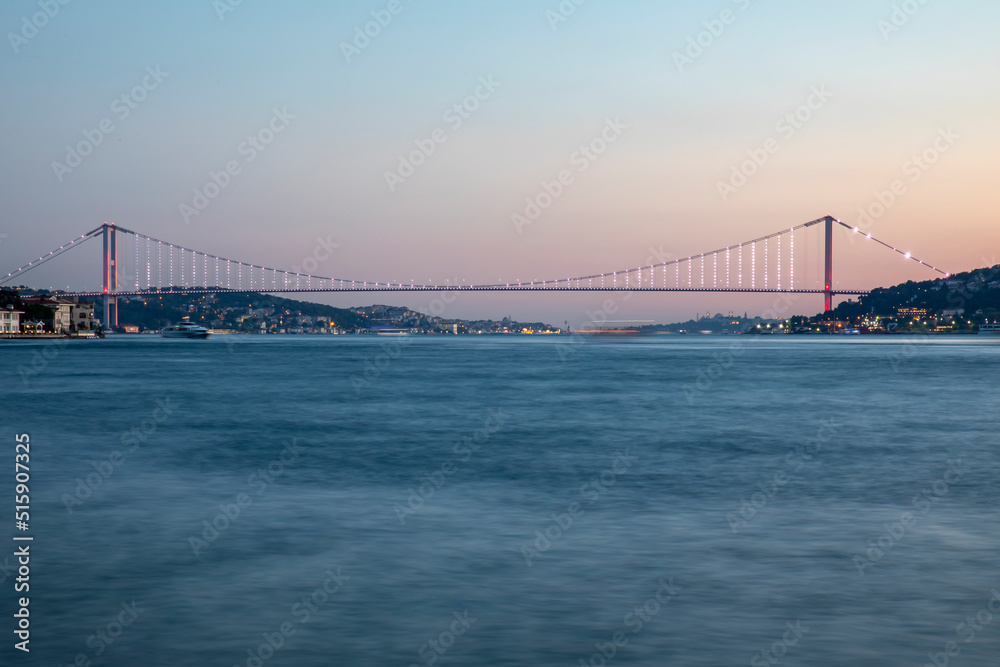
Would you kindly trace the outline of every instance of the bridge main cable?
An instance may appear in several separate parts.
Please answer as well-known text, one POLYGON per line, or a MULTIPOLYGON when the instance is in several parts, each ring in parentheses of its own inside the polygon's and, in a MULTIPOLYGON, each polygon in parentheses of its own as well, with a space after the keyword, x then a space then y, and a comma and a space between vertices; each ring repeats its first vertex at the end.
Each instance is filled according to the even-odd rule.
POLYGON ((0 285, 1 285, 57 257, 73 248, 78 247, 88 240, 94 238, 103 231, 103 227, 98 227, 65 244, 43 256, 7 274, 4 278, 0 279, 0 285))
MULTIPOLYGON (((353 283, 357 281, 328 277, 324 277, 273 268, 232 259, 196 250, 161 240, 136 231, 116 226, 116 232, 130 234, 136 237, 181 251, 231 264, 235 264, 263 271, 306 279, 345 283, 353 283)), ((262 291, 267 291, 262 284, 262 291)))
MULTIPOLYGON (((925 266, 946 277, 950 277, 952 273, 946 272, 915 257, 909 252, 905 252, 895 247, 890 244, 873 237, 871 233, 864 233, 866 239, 871 240, 901 255, 906 259, 918 262, 920 264, 925 266)), ((855 233, 862 233, 859 227, 853 227, 839 220, 835 220, 838 224, 855 233)))
MULTIPOLYGON (((422 291, 444 289, 459 291, 463 289, 480 290, 498 289, 503 290, 523 290, 546 289, 550 283, 558 286, 564 282, 569 289, 574 283, 579 287, 585 282, 624 274, 627 283, 633 272, 639 272, 641 281, 641 271, 694 262, 696 258, 702 259, 702 271, 706 257, 717 257, 721 254, 771 240, 824 222, 828 218, 824 217, 770 234, 715 250, 636 268, 561 279, 539 281, 473 284, 466 287, 459 285, 430 285, 411 283, 410 284, 359 280, 343 278, 318 276, 279 269, 231 259, 174 244, 125 228, 116 226, 116 231, 127 234, 175 249, 219 261, 244 266, 277 275, 310 281, 326 281, 330 283, 330 289, 334 290, 334 283, 339 283, 342 291, 367 289, 370 284, 377 288, 395 291, 422 291)), ((261 291, 265 292, 269 291, 263 281, 262 273, 261 291)), ((717 276, 713 280, 713 285, 717 288, 717 276)), ((739 258, 742 266, 742 254, 739 258)), ((742 273, 739 277, 742 284, 742 273)), ((754 285, 750 291, 755 291, 754 285)), ((276 283, 271 286, 277 288, 276 283)), ((744 291, 740 289, 732 291, 744 291)))
MULTIPOLYGON (((794 284, 794 254, 789 263, 789 286, 782 290, 781 277, 781 242, 777 248, 777 289, 768 285, 768 240, 790 235, 789 250, 794 253, 794 232, 832 220, 855 233, 861 231, 831 217, 827 216, 770 234, 715 250, 631 269, 553 280, 463 285, 434 285, 363 281, 311 275, 235 260, 177 245, 122 227, 114 226, 115 232, 132 235, 136 240, 136 269, 139 264, 138 239, 147 240, 147 291, 164 289, 161 271, 157 272, 160 277, 154 289, 149 279, 151 258, 148 247, 152 243, 169 247, 171 263, 174 249, 181 253, 181 276, 185 275, 183 253, 192 253, 192 277, 196 277, 198 256, 205 258, 204 289, 210 290, 207 259, 216 260, 216 279, 220 279, 218 263, 227 263, 226 287, 214 286, 217 291, 244 291, 242 277, 236 290, 228 285, 228 267, 235 265, 261 271, 259 288, 251 270, 249 279, 251 291, 327 291, 322 288, 314 290, 312 281, 328 282, 330 291, 432 291, 489 290, 522 291, 559 289, 582 290, 586 281, 592 281, 585 289, 592 288, 594 279, 601 279, 600 291, 619 291, 618 278, 625 277, 625 289, 630 291, 633 274, 638 273, 638 289, 657 290, 654 269, 688 264, 688 288, 682 288, 679 272, 674 287, 669 289, 664 275, 663 291, 702 291, 765 292, 798 291, 794 284), (752 280, 756 271, 756 257, 753 250, 759 242, 764 244, 764 281, 762 290, 752 280), (746 247, 751 249, 750 286, 745 289, 743 281, 743 251, 746 247), (730 251, 739 250, 737 274, 739 287, 730 284, 730 251), (701 260, 701 286, 696 288, 693 278, 693 268, 701 260), (724 272, 724 288, 719 285, 721 267, 724 272), (613 277, 616 283, 605 287, 605 279, 613 277), (308 290, 302 290, 301 280, 307 281, 308 290), (643 272, 649 270, 648 289, 643 272), (290 280, 294 278, 294 290, 290 290, 290 280), (278 277, 284 277, 283 284, 279 285, 278 277), (707 259, 714 264, 709 270, 707 259), (712 274, 706 277, 706 269, 712 274)), ((0 283, 7 282, 100 234, 106 225, 89 232, 7 275, 0 283)), ((947 277, 951 275, 867 233, 867 238, 947 277)), ((179 284, 166 286, 173 291, 178 289, 179 284)), ((139 291, 137 270, 135 291, 139 291)), ((173 268, 170 272, 172 282, 173 268)))
MULTIPOLYGON (((591 280, 597 278, 602 278, 610 274, 617 273, 623 274, 650 268, 660 268, 691 261, 696 257, 716 255, 751 244, 762 242, 809 227, 825 222, 826 218, 821 218, 761 237, 723 248, 673 260, 631 269, 571 278, 567 280, 575 281, 591 280)), ((562 282, 562 279, 557 281, 541 281, 544 282, 562 282)))

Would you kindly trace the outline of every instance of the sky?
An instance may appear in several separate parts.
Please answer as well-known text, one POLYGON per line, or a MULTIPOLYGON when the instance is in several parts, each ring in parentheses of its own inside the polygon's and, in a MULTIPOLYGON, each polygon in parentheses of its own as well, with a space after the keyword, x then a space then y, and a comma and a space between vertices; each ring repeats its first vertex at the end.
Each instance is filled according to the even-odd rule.
MULTIPOLYGON (((633 268, 656 256, 673 259, 735 244, 831 214, 952 273, 1000 262, 995 182, 999 149, 1000 4, 983 2, 727 0, 690 2, 578 0, 284 2, 245 0, 63 2, 10 0, 0 5, 0 116, 4 121, 0 167, 0 268, 3 274, 108 221, 169 242, 248 262, 290 269, 325 247, 314 274, 371 281, 502 282, 561 278, 633 268), (528 202, 537 201, 546 188, 558 194, 535 214, 528 202), (221 186, 214 198, 199 199, 214 176, 221 186), (604 134, 601 154, 580 152, 604 134)), ((499 318, 580 324, 610 299, 602 294, 468 294, 445 305, 444 317, 499 318)), ((616 319, 670 322, 709 312, 762 313, 773 306, 774 296, 660 293, 612 296, 616 319)), ((858 290, 936 276, 925 268, 837 233, 835 244, 835 285, 858 290)), ((100 285, 100 249, 94 241, 23 277, 29 286, 86 289, 100 285)), ((435 297, 424 293, 316 297, 338 307, 386 303, 428 311, 435 297)), ((790 314, 821 311, 821 296, 800 296, 784 309, 790 314)))

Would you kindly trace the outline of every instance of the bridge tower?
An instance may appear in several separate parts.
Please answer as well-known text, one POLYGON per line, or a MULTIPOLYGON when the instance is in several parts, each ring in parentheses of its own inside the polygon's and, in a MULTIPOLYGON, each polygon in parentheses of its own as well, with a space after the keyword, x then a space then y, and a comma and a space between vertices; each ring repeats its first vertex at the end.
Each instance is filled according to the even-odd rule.
POLYGON ((835 219, 828 215, 825 219, 825 267, 824 294, 825 312, 830 312, 833 308, 833 297, 835 293, 833 290, 833 232, 835 219))
POLYGON ((117 290, 117 260, 116 229, 114 223, 104 222, 103 227, 103 308, 104 312, 102 321, 105 329, 112 330, 118 325, 117 298, 115 294, 117 290))

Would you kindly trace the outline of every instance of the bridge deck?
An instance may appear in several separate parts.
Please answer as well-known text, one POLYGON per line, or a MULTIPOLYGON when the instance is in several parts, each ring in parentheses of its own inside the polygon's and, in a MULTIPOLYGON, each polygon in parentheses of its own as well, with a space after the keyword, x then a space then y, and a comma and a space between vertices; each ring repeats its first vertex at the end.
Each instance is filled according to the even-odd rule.
MULTIPOLYGON (((603 287, 546 287, 525 285, 495 286, 451 286, 401 285, 388 287, 384 286, 329 288, 267 289, 183 288, 143 291, 116 291, 109 296, 147 296, 169 294, 261 293, 271 294, 286 293, 354 293, 383 292, 387 293, 426 292, 604 292, 683 292, 791 294, 825 294, 825 289, 797 289, 697 288, 603 287)), ((105 296, 104 291, 63 293, 62 296, 77 297, 92 297, 105 296)), ((864 296, 870 293, 865 290, 849 290, 837 289, 832 294, 864 296)))

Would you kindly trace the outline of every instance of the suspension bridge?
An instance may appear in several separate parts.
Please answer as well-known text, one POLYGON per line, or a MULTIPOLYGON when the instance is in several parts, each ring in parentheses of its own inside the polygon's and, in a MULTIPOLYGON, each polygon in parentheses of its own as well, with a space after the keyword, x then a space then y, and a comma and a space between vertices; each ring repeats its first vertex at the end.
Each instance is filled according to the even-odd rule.
POLYGON ((838 225, 947 278, 950 274, 831 216, 825 217, 723 248, 638 267, 575 277, 479 284, 420 284, 413 282, 379 282, 305 274, 239 261, 177 245, 107 222, 0 278, 0 287, 96 238, 103 238, 102 288, 98 291, 63 292, 61 296, 103 298, 103 322, 106 327, 117 326, 117 298, 149 295, 153 293, 192 294, 239 293, 450 292, 678 292, 823 294, 826 312, 832 309, 834 295, 866 295, 866 290, 835 288, 833 280, 833 232, 838 225), (822 254, 822 283, 818 286, 802 286, 802 274, 812 266, 802 252, 803 236, 812 230, 819 231, 822 254), (800 250, 796 259, 797 237, 800 250))

